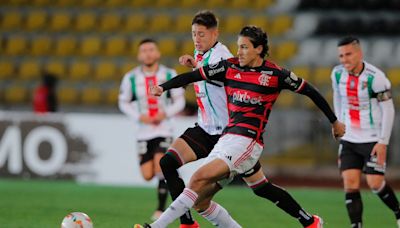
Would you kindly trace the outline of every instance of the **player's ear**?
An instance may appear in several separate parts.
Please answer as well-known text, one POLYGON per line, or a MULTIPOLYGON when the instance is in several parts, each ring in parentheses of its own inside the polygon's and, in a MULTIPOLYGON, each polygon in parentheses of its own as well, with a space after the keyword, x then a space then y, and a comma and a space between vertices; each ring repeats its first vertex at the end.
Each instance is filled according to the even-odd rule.
POLYGON ((258 45, 255 49, 256 49, 256 52, 259 56, 261 54, 263 50, 263 46, 262 45, 258 45))

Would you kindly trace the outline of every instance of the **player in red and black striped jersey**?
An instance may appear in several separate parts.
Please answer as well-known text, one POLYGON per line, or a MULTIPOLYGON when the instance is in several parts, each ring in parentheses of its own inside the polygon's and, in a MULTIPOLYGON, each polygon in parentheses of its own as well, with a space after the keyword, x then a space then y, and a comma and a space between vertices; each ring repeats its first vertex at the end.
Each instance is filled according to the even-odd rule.
MULTIPOLYGON (((219 190, 218 185, 222 185, 230 180, 232 176, 245 173, 255 165, 259 158, 263 149, 262 137, 271 109, 281 90, 288 89, 307 96, 322 110, 332 124, 332 128, 334 136, 343 136, 346 127, 340 123, 326 101, 314 87, 288 70, 283 69, 269 61, 265 61, 264 57, 267 51, 267 35, 259 27, 247 26, 242 29, 238 39, 238 57, 221 61, 215 64, 205 66, 196 71, 182 74, 167 82, 152 88, 152 94, 161 95, 163 91, 182 86, 197 81, 210 79, 220 81, 224 83, 227 95, 229 118, 228 126, 224 129, 224 134, 219 140, 201 168, 192 176, 189 186, 183 192, 170 206, 157 221, 144 227, 161 228, 165 227, 192 207, 202 210, 208 210, 212 212, 212 205, 206 209, 201 207, 208 204, 203 202, 210 200, 215 193, 219 190)), ((270 191, 268 197, 282 208, 288 208, 299 205, 286 191, 276 186, 281 191, 270 191), (288 204, 284 205, 280 204, 278 199, 283 197, 288 204)), ((317 216, 306 219, 309 215, 302 210, 290 213, 294 217, 305 220, 309 223, 301 223, 305 227, 322 227, 322 220, 317 216)), ((215 220, 220 227, 241 227, 232 219, 215 220)), ((269 183, 261 173, 263 178, 253 184, 255 188, 269 183)))

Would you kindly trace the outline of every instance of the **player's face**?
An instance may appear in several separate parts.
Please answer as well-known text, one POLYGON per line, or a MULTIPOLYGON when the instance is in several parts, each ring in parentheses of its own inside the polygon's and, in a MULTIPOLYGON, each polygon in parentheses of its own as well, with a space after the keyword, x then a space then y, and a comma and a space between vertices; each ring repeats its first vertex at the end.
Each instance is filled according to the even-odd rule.
POLYGON ((151 42, 146 42, 148 43, 143 43, 143 44, 139 46, 138 55, 138 61, 142 64, 147 66, 151 66, 158 62, 158 59, 159 61, 161 55, 156 44, 151 42))
POLYGON ((218 32, 217 28, 211 28, 207 29, 207 27, 203 25, 196 24, 192 24, 192 37, 196 51, 205 52, 211 49, 216 42, 218 38, 218 32))
POLYGON ((347 71, 352 72, 353 72, 361 66, 362 66, 362 52, 360 46, 356 44, 349 44, 338 47, 338 55, 340 63, 344 66, 347 71))
POLYGON ((254 47, 249 38, 250 37, 243 36, 239 36, 237 41, 238 49, 237 54, 239 61, 240 66, 248 66, 253 67, 257 65, 262 59, 260 56, 260 54, 262 50, 262 46, 258 46, 257 48, 254 47))

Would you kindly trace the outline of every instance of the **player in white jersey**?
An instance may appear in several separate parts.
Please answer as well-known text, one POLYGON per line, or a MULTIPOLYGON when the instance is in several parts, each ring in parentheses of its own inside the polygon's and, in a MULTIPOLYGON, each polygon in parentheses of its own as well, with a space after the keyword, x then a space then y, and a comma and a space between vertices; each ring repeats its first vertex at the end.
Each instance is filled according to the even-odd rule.
POLYGON ((138 124, 137 132, 141 133, 136 135, 138 149, 138 153, 140 157, 140 168, 144 179, 149 181, 155 176, 159 179, 158 190, 158 205, 156 210, 152 216, 154 220, 158 218, 164 209, 168 194, 168 188, 159 165, 159 161, 166 151, 172 141, 173 132, 169 118, 183 110, 185 104, 184 93, 184 89, 171 90, 171 93, 161 97, 156 97, 149 94, 149 87, 167 81, 176 75, 176 71, 163 65, 159 64, 160 54, 156 42, 151 39, 144 39, 139 43, 138 58, 141 65, 133 69, 125 74, 120 87, 119 102, 119 107, 121 111, 138 124))
POLYGON ((338 42, 338 52, 341 65, 334 67, 331 75, 334 97, 334 105, 336 116, 347 126, 345 135, 342 137, 339 149, 339 167, 341 171, 343 179, 347 210, 352 226, 357 228, 362 227, 362 214, 363 206, 360 193, 361 172, 365 172, 368 185, 395 214, 399 228, 400 226, 400 212, 399 203, 392 189, 386 182, 384 177, 386 164, 387 149, 394 119, 394 108, 390 93, 391 85, 389 81, 381 70, 363 60, 363 55, 359 40, 354 37, 345 37, 338 42))

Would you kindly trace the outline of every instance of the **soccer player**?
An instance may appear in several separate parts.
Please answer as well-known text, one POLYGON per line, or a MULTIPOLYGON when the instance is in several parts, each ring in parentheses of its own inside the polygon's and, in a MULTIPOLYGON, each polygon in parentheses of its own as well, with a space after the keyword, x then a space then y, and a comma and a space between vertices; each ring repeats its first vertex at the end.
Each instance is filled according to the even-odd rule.
POLYGON ((148 181, 152 179, 155 175, 159 180, 158 187, 158 206, 152 217, 153 220, 157 219, 164 210, 168 194, 168 189, 159 165, 159 161, 172 141, 172 127, 169 118, 181 111, 185 106, 184 91, 182 88, 172 90, 164 96, 160 97, 156 97, 148 93, 150 87, 167 81, 176 75, 176 71, 158 63, 161 55, 158 49, 156 41, 149 39, 145 39, 140 42, 138 52, 138 61, 142 64, 126 73, 120 86, 119 103, 120 110, 134 121, 138 123, 138 131, 136 131, 141 133, 136 135, 138 148, 138 153, 140 157, 140 168, 144 179, 148 181))
MULTIPOLYGON (((259 28, 254 26, 246 26, 241 31, 238 38, 238 58, 231 58, 217 63, 202 67, 193 72, 185 73, 159 86, 152 87, 152 94, 160 95, 167 90, 185 85, 192 82, 204 80, 217 80, 224 83, 228 102, 229 122, 223 133, 224 133, 206 159, 203 166, 198 169, 191 178, 190 183, 158 220, 151 224, 147 224, 143 227, 158 228, 165 227, 192 207, 211 213, 214 211, 213 204, 203 203, 210 200, 219 189, 218 185, 223 185, 229 182, 233 176, 244 173, 254 167, 258 160, 263 149, 263 141, 262 137, 272 106, 282 89, 288 89, 309 96, 324 113, 332 124, 332 130, 335 136, 340 136, 344 134, 345 128, 343 124, 339 122, 326 101, 315 88, 291 72, 278 66, 270 61, 264 60, 268 50, 268 43, 267 34, 259 28), (205 205, 210 205, 209 208, 200 208, 205 205)), ((225 210, 223 217, 218 213, 213 216, 220 217, 216 225, 220 227, 240 227, 225 210)), ((314 216, 312 224, 302 226, 306 227, 323 227, 319 217, 314 216)), ((253 184, 261 186, 269 182, 265 179, 260 182, 253 184)), ((270 191, 271 197, 276 197, 276 192, 270 191)), ((135 227, 142 227, 136 223, 135 227)))
POLYGON ((387 153, 387 147, 392 130, 395 113, 391 95, 391 85, 389 81, 381 70, 369 63, 363 61, 363 54, 359 39, 355 37, 345 37, 338 41, 338 56, 341 64, 333 68, 331 75, 334 98, 334 107, 337 117, 347 125, 347 131, 340 141, 339 152, 339 166, 343 180, 345 195, 345 201, 348 213, 351 223, 351 227, 362 228, 362 216, 363 206, 360 192, 361 172, 365 173, 368 185, 371 189, 394 213, 400 228, 400 212, 399 203, 392 189, 384 179, 387 153))

